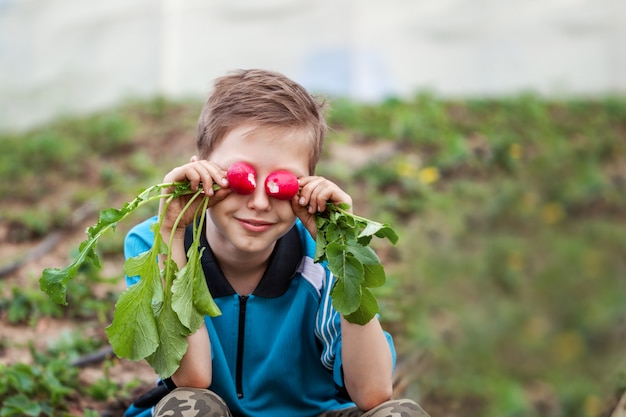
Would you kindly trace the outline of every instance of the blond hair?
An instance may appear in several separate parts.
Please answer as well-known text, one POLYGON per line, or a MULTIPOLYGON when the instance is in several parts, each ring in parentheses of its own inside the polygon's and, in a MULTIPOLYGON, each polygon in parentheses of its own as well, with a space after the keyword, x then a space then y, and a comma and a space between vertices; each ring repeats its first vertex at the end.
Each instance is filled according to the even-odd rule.
POLYGON ((213 91, 205 103, 200 113, 196 145, 200 157, 206 159, 225 136, 234 128, 246 124, 260 128, 300 130, 311 146, 309 169, 312 174, 319 159, 327 130, 327 126, 324 115, 326 104, 323 100, 308 93, 305 88, 280 73, 257 69, 240 70, 219 78, 215 82, 213 91))

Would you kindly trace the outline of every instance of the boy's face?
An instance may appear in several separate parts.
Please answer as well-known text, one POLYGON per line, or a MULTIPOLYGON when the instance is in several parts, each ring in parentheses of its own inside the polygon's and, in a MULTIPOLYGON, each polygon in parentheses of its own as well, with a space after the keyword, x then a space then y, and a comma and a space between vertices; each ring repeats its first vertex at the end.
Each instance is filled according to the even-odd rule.
POLYGON ((235 162, 246 162, 256 170, 256 187, 254 192, 248 195, 230 194, 222 201, 209 210, 210 219, 207 223, 207 235, 213 251, 222 261, 241 259, 241 255, 245 255, 245 259, 251 259, 257 256, 264 261, 271 253, 276 241, 292 228, 296 218, 291 206, 291 201, 278 200, 269 196, 264 187, 266 177, 273 172, 282 169, 289 170, 298 178, 309 175, 309 143, 299 130, 253 128, 252 126, 241 126, 231 131, 210 154, 208 159, 225 169, 235 162))

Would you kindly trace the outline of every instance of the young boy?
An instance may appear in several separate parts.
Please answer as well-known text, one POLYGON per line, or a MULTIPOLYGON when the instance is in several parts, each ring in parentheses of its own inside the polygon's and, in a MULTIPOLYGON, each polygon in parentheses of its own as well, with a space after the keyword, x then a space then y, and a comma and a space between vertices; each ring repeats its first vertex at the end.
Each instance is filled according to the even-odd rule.
MULTIPOLYGON (((395 354, 390 336, 382 330, 377 317, 363 326, 348 322, 332 308, 330 297, 333 276, 324 265, 312 262, 315 251, 315 213, 325 211, 327 202, 352 204, 351 197, 333 182, 313 174, 327 129, 322 104, 298 84, 278 73, 260 70, 238 71, 218 80, 201 113, 197 141, 198 154, 187 164, 175 168, 164 177, 164 182, 189 181, 194 190, 201 184, 211 198, 204 228, 202 264, 210 291, 222 313, 219 317, 206 317, 204 326, 188 338, 189 345, 177 371, 128 408, 126 416, 371 416, 428 416, 414 401, 392 399, 392 376, 395 354), (278 170, 288 170, 298 178, 300 191, 291 201, 269 197, 263 186, 266 176, 278 170), (237 194, 228 187, 225 170, 235 162, 244 162, 255 168, 257 185, 250 195, 237 194), (219 184, 222 188, 214 193, 209 185, 219 184)), ((153 237, 150 227, 156 217, 135 226, 125 241, 125 256, 131 257, 150 249, 153 237)), ((177 225, 172 257, 180 268, 186 263, 186 251, 190 243, 191 214, 177 225)), ((167 242, 176 218, 188 200, 183 197, 158 213, 165 218, 160 230, 167 242)), ((129 284, 136 282, 136 278, 128 277, 129 284)))

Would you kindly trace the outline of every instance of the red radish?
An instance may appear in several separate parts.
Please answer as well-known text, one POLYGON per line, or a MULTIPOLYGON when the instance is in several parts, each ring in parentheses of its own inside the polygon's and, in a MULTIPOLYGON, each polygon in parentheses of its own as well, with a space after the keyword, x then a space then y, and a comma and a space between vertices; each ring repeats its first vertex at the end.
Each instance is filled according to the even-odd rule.
POLYGON ((231 165, 227 172, 227 180, 232 191, 238 194, 245 195, 251 194, 256 189, 256 172, 252 166, 244 162, 236 162, 231 165))
POLYGON ((290 200, 299 192, 299 186, 297 178, 294 174, 286 170, 279 170, 268 175, 265 182, 265 189, 268 195, 280 200, 290 200))

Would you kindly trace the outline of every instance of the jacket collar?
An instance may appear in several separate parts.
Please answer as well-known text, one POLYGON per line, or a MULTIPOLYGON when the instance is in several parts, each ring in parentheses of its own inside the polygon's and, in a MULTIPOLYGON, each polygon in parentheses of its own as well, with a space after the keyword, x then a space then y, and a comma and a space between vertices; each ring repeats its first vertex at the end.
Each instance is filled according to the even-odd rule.
MULTIPOLYGON (((300 238, 295 226, 277 241, 266 269, 259 283, 252 294, 263 297, 270 298, 278 297, 284 294, 289 287, 303 256, 303 250, 300 238)), ((221 297, 236 294, 236 292, 227 280, 217 262, 206 237, 206 233, 201 233, 201 247, 205 248, 201 258, 201 262, 209 290, 213 298, 221 297)), ((192 226, 186 228, 185 239, 185 250, 188 251, 193 239, 192 226)))

